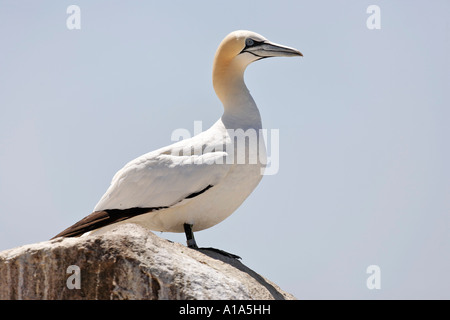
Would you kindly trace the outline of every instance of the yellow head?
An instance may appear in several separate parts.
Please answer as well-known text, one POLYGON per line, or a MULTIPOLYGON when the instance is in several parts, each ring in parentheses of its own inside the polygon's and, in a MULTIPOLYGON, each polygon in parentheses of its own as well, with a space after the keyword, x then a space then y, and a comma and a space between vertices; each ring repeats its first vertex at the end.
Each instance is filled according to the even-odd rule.
POLYGON ((223 101, 227 93, 229 94, 230 89, 243 86, 243 75, 246 68, 252 62, 266 58, 273 57, 283 57, 302 56, 301 52, 293 48, 288 47, 273 43, 257 33, 245 30, 238 30, 227 35, 221 43, 216 51, 213 68, 213 84, 218 97, 223 101))

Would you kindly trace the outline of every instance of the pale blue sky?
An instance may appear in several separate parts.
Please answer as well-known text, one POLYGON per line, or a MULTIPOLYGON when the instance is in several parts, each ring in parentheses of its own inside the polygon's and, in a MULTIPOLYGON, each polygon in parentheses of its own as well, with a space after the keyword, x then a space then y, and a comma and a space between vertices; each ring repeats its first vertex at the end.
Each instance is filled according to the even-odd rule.
MULTIPOLYGON (((242 256, 244 263, 301 299, 320 298, 450 298, 450 169, 449 135, 450 103, 450 1, 357 1, 342 1, 125 1, 0 1, 0 250, 48 239, 89 213, 106 190, 114 173, 132 158, 170 143, 171 132, 179 127, 193 131, 194 120, 201 120, 205 130, 221 116, 222 108, 211 85, 211 70, 214 53, 222 38, 232 30, 247 29, 260 33, 272 41, 299 49, 304 55, 302 59, 274 58, 256 62, 246 71, 246 82, 261 111, 264 127, 280 131, 280 169, 278 174, 264 177, 257 189, 235 213, 221 224, 196 234, 199 245, 217 247, 242 256), (366 286, 366 267, 373 264, 381 267, 381 290, 369 290, 366 286), (72 3, 81 7, 81 30, 67 30, 66 9, 72 3), (370 30, 366 28, 367 8, 371 3, 381 7, 381 30, 370 30)), ((156 233, 163 237, 184 243, 184 235, 156 233)))

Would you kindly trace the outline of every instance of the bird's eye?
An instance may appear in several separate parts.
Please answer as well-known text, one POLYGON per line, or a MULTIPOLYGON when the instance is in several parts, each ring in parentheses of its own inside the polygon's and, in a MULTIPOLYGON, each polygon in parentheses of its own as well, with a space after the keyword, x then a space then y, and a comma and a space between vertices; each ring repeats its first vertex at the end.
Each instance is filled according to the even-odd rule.
POLYGON ((252 39, 248 38, 246 40, 246 46, 249 47, 254 45, 254 41, 252 39))

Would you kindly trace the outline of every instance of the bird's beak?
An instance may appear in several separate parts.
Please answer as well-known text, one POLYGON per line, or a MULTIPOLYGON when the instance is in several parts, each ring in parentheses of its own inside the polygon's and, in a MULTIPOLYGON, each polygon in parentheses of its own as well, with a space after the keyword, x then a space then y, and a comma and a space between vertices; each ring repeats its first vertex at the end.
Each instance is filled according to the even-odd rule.
POLYGON ((244 52, 248 52, 254 55, 262 58, 275 57, 283 57, 304 56, 301 52, 296 49, 289 47, 270 42, 266 40, 258 45, 251 47, 245 49, 244 52))

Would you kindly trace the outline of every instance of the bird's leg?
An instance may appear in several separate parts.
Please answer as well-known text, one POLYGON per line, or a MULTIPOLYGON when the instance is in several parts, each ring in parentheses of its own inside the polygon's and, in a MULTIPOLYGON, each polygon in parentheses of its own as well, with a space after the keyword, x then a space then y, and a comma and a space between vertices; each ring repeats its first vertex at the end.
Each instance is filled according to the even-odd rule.
POLYGON ((219 249, 213 248, 199 248, 196 243, 192 229, 193 225, 191 224, 186 224, 185 222, 184 226, 184 230, 186 235, 187 242, 187 246, 190 248, 195 249, 200 251, 205 250, 209 251, 213 251, 225 256, 236 259, 242 259, 238 256, 219 249))
POLYGON ((186 224, 185 222, 184 226, 184 230, 186 235, 187 242, 187 246, 190 248, 197 249, 198 247, 195 240, 193 231, 192 230, 192 224, 186 224))

